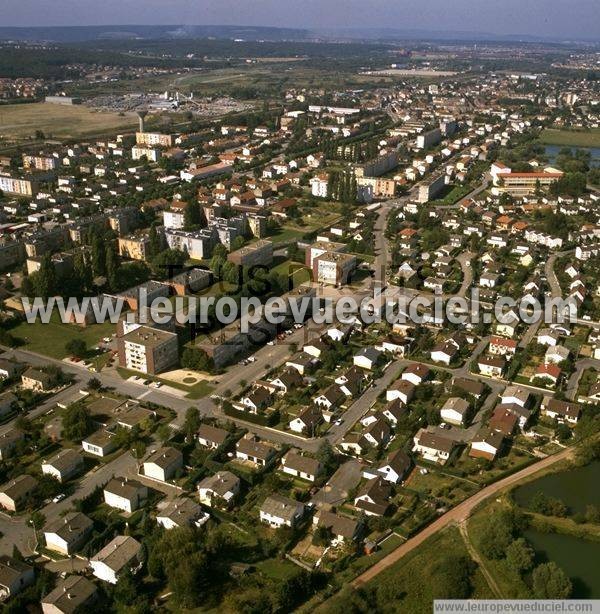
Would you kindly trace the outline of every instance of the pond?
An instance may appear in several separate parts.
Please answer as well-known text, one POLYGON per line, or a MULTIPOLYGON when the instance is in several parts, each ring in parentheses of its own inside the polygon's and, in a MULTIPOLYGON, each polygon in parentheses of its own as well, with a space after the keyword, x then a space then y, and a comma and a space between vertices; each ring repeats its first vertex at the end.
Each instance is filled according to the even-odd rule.
POLYGON ((587 541, 570 535, 551 533, 544 533, 531 529, 524 532, 524 536, 532 545, 541 561, 553 561, 564 570, 573 583, 573 598, 586 599, 600 599, 600 568, 597 563, 600 559, 600 542, 587 541))
POLYGON ((579 513, 584 512, 587 505, 595 505, 600 506, 600 489, 598 485, 600 481, 600 461, 596 461, 585 466, 573 468, 562 472, 552 473, 518 487, 514 492, 514 499, 519 506, 527 508, 533 496, 540 491, 549 496, 560 499, 569 507, 572 513, 579 513))
MULTIPOLYGON (((600 167, 600 147, 595 147, 591 148, 587 147, 571 147, 572 151, 574 152, 578 150, 589 151, 591 155, 590 167, 600 167)), ((549 160, 549 164, 554 164, 558 155, 560 151, 565 146, 553 145, 547 145, 545 148, 545 153, 549 160)))

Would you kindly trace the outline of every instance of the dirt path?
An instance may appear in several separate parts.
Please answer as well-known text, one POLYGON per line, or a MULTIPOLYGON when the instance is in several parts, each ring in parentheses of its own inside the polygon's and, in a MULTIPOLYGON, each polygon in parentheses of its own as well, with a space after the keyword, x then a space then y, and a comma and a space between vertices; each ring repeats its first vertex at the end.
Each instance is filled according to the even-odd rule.
POLYGON ((489 586, 497 599, 502 599, 502 594, 495 580, 486 567, 484 562, 479 555, 471 541, 468 534, 467 521, 460 522, 459 526, 460 532, 466 547, 472 560, 478 564, 489 586))
POLYGON ((443 515, 371 567, 352 582, 353 587, 357 587, 368 582, 380 573, 392 565, 421 544, 427 539, 452 523, 460 523, 466 521, 476 506, 481 502, 525 478, 569 457, 574 450, 568 448, 557 454, 544 459, 483 489, 443 515))

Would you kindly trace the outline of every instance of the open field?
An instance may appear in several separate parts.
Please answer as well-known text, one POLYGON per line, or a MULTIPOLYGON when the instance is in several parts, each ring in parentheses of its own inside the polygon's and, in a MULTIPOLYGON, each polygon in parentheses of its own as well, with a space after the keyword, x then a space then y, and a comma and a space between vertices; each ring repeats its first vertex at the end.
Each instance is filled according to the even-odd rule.
POLYGON ((92 348, 104 337, 108 337, 115 331, 115 325, 109 322, 83 327, 61 323, 57 313, 53 313, 49 324, 44 324, 38 320, 31 325, 25 321, 11 329, 11 333, 23 343, 22 349, 34 352, 57 359, 62 359, 69 355, 64 345, 73 339, 79 339, 85 342, 88 350, 92 348))
POLYGON ((540 136, 540 141, 545 144, 565 146, 596 147, 600 147, 600 128, 593 128, 588 130, 567 130, 547 129, 542 132, 540 136))
POLYGON ((44 103, 25 104, 0 106, 0 138, 13 139, 21 139, 32 137, 37 130, 41 130, 47 137, 66 139, 98 134, 104 132, 115 132, 121 129, 133 130, 137 125, 137 119, 134 114, 122 115, 115 113, 95 112, 81 105, 67 106, 44 103))
MULTIPOLYGON (((440 572, 438 566, 440 559, 450 555, 470 558, 458 528, 453 526, 428 539, 420 548, 410 553, 381 574, 376 581, 370 582, 366 585, 367 591, 374 591, 374 596, 369 599, 369 606, 373 600, 380 606, 394 602, 398 605, 398 611, 420 614, 430 613, 433 601, 438 595, 436 591, 440 572)), ((480 569, 476 569, 471 579, 472 598, 479 599, 493 598, 493 594, 480 569)), ((337 611, 347 603, 338 596, 316 610, 325 614, 337 611)))

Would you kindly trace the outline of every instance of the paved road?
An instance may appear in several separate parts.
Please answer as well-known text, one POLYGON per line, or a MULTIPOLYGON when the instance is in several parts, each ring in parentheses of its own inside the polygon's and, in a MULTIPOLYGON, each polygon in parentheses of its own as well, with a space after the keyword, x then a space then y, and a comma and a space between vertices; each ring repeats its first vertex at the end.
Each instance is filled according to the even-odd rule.
POLYGON ((480 503, 504 489, 515 484, 519 481, 567 458, 572 454, 573 450, 568 448, 555 455, 546 458, 483 489, 443 515, 416 535, 408 540, 355 579, 352 584, 355 588, 368 582, 380 573, 394 564, 433 535, 452 524, 459 523, 467 520, 476 506, 480 503))

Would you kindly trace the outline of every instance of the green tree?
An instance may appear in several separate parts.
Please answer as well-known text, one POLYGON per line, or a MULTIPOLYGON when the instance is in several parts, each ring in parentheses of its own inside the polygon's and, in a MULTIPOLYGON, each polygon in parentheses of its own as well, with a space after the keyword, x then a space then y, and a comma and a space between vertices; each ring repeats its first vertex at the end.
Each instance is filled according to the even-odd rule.
POLYGON ((524 538, 518 538, 509 545, 506 551, 506 559, 511 568, 515 569, 520 573, 528 571, 533 567, 535 553, 533 549, 524 538))
POLYGON ((184 431, 189 438, 193 437, 198 430, 201 424, 200 413, 197 407, 192 406, 187 409, 185 417, 184 427, 184 431))
POLYGON ((56 272, 50 253, 46 253, 42 258, 39 271, 34 274, 35 280, 34 287, 37 295, 45 300, 46 300, 51 296, 55 296, 57 292, 57 279, 56 272))
POLYGON ((62 422, 62 433, 64 437, 72 441, 79 441, 88 435, 91 431, 93 426, 89 410, 81 404, 75 404, 67 407, 64 411, 62 422))
POLYGON ((534 569, 532 576, 534 597, 538 599, 567 599, 572 594, 572 583, 564 571, 553 562, 549 562, 540 565, 534 569))
POLYGON ((202 212, 199 203, 194 199, 188 202, 184 210, 184 228, 187 230, 191 230, 201 225, 202 221, 202 212))
POLYGON ((77 358, 84 358, 87 352, 87 348, 85 342, 81 339, 74 338, 68 341, 65 345, 66 351, 72 355, 77 358))

